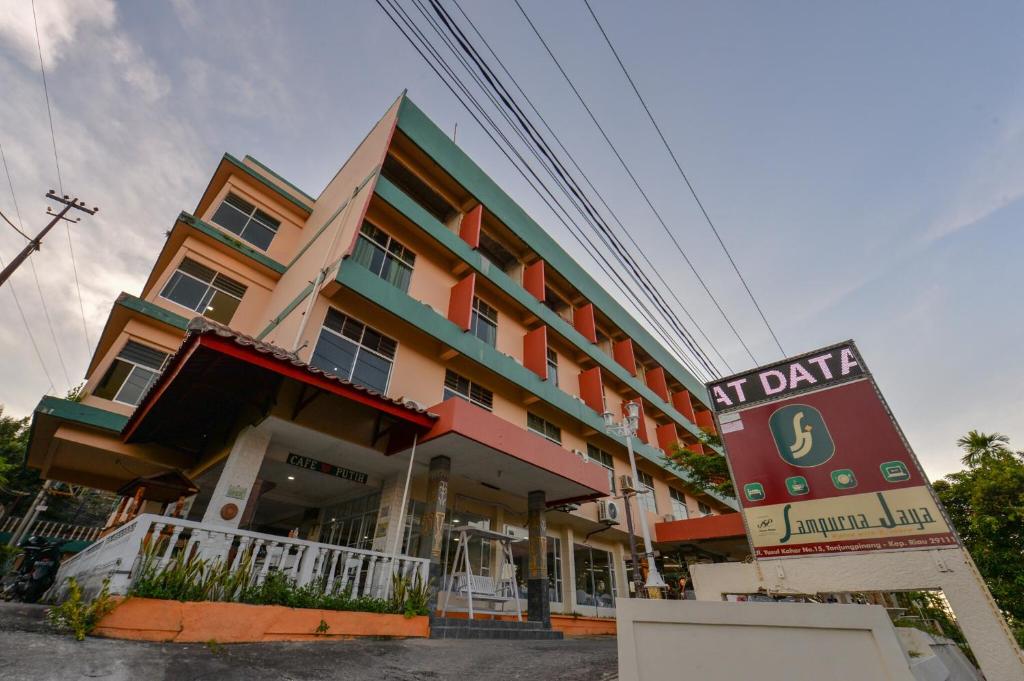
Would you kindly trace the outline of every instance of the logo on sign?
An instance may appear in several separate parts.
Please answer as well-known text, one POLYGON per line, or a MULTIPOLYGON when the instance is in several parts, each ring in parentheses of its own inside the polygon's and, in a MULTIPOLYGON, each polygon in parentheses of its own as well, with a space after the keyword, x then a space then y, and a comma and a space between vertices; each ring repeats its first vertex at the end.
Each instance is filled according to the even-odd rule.
POLYGON ((780 456, 786 463, 801 467, 813 467, 821 465, 830 460, 835 453, 835 445, 821 414, 816 408, 806 405, 796 404, 786 406, 777 410, 770 416, 769 426, 780 456))

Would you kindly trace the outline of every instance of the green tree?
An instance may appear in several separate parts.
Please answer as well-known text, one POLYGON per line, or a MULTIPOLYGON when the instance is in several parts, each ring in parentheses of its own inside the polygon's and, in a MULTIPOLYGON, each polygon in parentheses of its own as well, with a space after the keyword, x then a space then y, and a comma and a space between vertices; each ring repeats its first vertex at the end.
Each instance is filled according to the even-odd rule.
POLYGON ((961 459, 962 464, 969 467, 977 465, 983 460, 995 458, 1000 458, 1012 453, 1009 447, 1009 437, 1000 433, 987 434, 976 430, 971 431, 956 441, 957 446, 963 449, 965 453, 961 459))
POLYGON ((19 419, 4 415, 2 405, 0 405, 0 488, 6 488, 16 484, 17 472, 20 467, 28 441, 29 427, 29 418, 19 419))
POLYGON ((1024 453, 1012 451, 1009 446, 1009 438, 999 434, 986 434, 972 431, 956 442, 965 452, 964 461, 966 468, 935 482, 933 486, 996 601, 1014 630, 1019 644, 1024 645, 1024 507, 1024 453))
MULTIPOLYGON (((692 485, 702 491, 724 497, 735 498, 735 492, 725 457, 712 450, 707 453, 698 453, 681 447, 677 447, 663 458, 667 466, 684 474, 692 485)), ((707 446, 721 447, 721 439, 714 433, 704 430, 701 442, 707 446)))

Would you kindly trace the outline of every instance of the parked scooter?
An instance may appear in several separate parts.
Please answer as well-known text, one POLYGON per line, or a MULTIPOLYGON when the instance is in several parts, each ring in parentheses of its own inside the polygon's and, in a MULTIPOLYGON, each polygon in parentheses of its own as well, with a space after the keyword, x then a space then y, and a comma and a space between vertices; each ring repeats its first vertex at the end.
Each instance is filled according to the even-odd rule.
POLYGON ((15 571, 8 576, 2 594, 3 600, 16 600, 28 603, 36 603, 54 583, 61 561, 63 541, 49 541, 42 537, 30 536, 19 545, 23 552, 15 561, 20 558, 20 563, 15 571))

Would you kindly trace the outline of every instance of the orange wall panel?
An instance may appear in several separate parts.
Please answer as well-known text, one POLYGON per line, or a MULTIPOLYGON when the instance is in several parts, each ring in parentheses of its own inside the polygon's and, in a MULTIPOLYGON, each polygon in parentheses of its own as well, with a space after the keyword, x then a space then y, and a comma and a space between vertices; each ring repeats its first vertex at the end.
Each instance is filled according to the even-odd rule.
POLYGON ((545 301, 545 289, 546 285, 545 276, 545 266, 543 260, 539 260, 534 263, 526 267, 523 272, 523 288, 541 302, 545 301))
POLYGON ((574 309, 573 318, 573 327, 592 343, 597 343, 596 326, 593 304, 588 302, 586 305, 574 309))
POLYGON ((523 365, 535 373, 543 380, 548 380, 547 351, 548 346, 547 339, 547 326, 541 326, 526 333, 523 338, 523 365))
POLYGON ((712 413, 709 411, 701 411, 696 413, 696 418, 695 423, 702 429, 713 433, 717 433, 712 413))
POLYGON ((479 204, 463 216, 460 226, 459 234, 462 239, 474 249, 479 247, 481 230, 483 205, 479 204))
POLYGON ((656 428, 656 434, 658 445, 666 454, 671 454, 675 449, 679 443, 678 432, 675 423, 670 423, 661 425, 656 428))
POLYGON ((634 378, 637 374, 637 369, 633 344, 631 339, 627 338, 613 344, 613 356, 617 363, 624 367, 634 378))
POLYGON ((691 443, 693 444, 686 445, 686 449, 692 452, 699 454, 705 454, 706 452, 703 445, 700 443, 691 443))
POLYGON ((665 371, 660 366, 645 372, 645 379, 648 387, 658 395, 667 403, 669 399, 669 395, 665 371))
POLYGON ((672 393, 672 404, 682 415, 692 422, 696 422, 694 411, 689 391, 683 390, 672 393))
POLYGON ((473 273, 455 284, 451 289, 451 295, 449 300, 448 319, 465 331, 470 329, 472 306, 475 290, 476 273, 473 273))
POLYGON ((580 397, 584 402, 588 406, 600 414, 604 412, 604 396, 603 385, 600 367, 594 367, 579 373, 579 379, 580 397))

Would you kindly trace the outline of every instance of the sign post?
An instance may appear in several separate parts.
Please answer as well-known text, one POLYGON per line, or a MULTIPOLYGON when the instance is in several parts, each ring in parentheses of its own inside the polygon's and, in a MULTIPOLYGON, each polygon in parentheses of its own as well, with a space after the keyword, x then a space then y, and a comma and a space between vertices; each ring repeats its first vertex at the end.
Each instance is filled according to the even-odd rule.
POLYGON ((743 585, 772 592, 888 591, 942 589, 984 673, 991 680, 1024 678, 1024 656, 956 532, 852 340, 714 381, 707 386, 755 563, 753 572, 708 568, 693 572, 698 598, 717 597, 743 585), (756 564, 769 562, 775 570, 761 570, 756 564))

